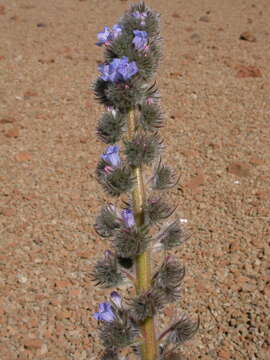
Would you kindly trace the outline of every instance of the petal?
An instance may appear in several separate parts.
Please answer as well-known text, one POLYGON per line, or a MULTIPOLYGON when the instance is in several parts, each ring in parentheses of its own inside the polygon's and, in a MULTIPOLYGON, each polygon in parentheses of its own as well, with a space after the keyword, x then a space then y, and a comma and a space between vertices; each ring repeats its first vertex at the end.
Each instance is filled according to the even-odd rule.
POLYGON ((122 299, 120 295, 115 291, 114 290, 111 294, 111 299, 114 304, 119 308, 122 306, 122 299))
POLYGON ((138 72, 138 68, 136 62, 134 61, 130 63, 129 66, 129 77, 132 77, 134 75, 138 72))
POLYGON ((98 322, 100 319, 100 314, 97 312, 93 314, 93 316, 98 322))
POLYGON ((106 26, 105 26, 103 31, 98 33, 97 36, 97 37, 100 42, 101 43, 105 43, 107 41, 110 34, 110 28, 106 26))
POLYGON ((122 30, 122 26, 118 24, 115 24, 112 29, 111 33, 110 34, 110 39, 113 40, 114 40, 121 34, 122 30))
POLYGON ((104 313, 101 315, 102 319, 101 320, 108 322, 112 322, 115 318, 115 316, 112 311, 107 311, 109 312, 104 313))
POLYGON ((109 65, 103 64, 101 65, 99 65, 98 68, 101 74, 101 79, 105 80, 103 81, 108 81, 109 79, 109 65))
POLYGON ((99 306, 99 313, 101 313, 105 311, 106 311, 106 303, 104 302, 105 303, 100 303, 99 306))
POLYGON ((109 146, 106 150, 104 154, 102 155, 102 159, 108 163, 112 166, 114 167, 118 167, 120 163, 119 150, 119 146, 115 145, 116 146, 109 146))
POLYGON ((111 307, 110 303, 106 302, 102 302, 104 303, 100 303, 98 308, 98 312, 94 313, 93 316, 96 320, 101 321, 99 320, 107 321, 109 322, 114 320, 115 316, 111 309, 111 307))
POLYGON ((131 209, 126 209, 121 212, 121 214, 123 219, 126 226, 130 228, 134 226, 135 225, 135 221, 133 213, 131 209))
POLYGON ((102 318, 102 320, 109 322, 114 320, 115 318, 115 316, 113 312, 112 311, 110 303, 104 302, 103 305, 104 305, 104 309, 102 313, 100 315, 102 318))

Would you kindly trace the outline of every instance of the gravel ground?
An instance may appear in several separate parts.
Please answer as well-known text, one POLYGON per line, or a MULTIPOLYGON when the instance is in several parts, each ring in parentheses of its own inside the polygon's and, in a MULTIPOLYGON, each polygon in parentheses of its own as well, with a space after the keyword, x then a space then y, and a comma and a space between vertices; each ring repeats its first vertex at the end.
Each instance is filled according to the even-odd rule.
MULTIPOLYGON (((106 198, 94 177, 95 166, 104 147, 95 137, 95 125, 102 110, 89 90, 89 85, 97 76, 97 63, 103 59, 102 49, 95 47, 96 34, 105 25, 113 25, 129 5, 130 1, 100 0, 0 0, 0 234, 0 359, 84 360, 97 358, 101 350, 97 340, 97 323, 91 316, 108 292, 95 288, 90 280, 90 272, 95 259, 107 247, 106 243, 98 239, 93 229, 96 214, 106 198)), ((195 319, 199 315, 201 319, 200 332, 182 348, 187 360, 205 359, 270 360, 269 318, 270 278, 270 231, 269 222, 270 194, 269 164, 270 66, 270 5, 268 0, 182 0, 178 1, 152 0, 146 3, 162 14, 162 31, 164 56, 157 79, 167 120, 163 135, 166 146, 165 159, 181 173, 180 185, 171 192, 172 203, 179 204, 178 216, 187 219, 186 227, 193 237, 175 253, 187 267, 182 299, 178 304, 163 311, 168 322, 185 311, 195 319)))

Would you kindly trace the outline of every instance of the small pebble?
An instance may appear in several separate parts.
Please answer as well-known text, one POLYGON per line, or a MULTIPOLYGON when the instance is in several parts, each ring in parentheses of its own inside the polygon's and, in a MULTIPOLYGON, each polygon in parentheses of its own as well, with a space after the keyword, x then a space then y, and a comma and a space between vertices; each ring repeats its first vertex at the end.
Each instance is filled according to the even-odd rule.
POLYGON ((35 26, 40 27, 46 27, 48 26, 44 23, 37 23, 37 25, 35 26))
POLYGON ((210 20, 208 16, 206 15, 202 16, 199 18, 199 21, 204 22, 209 22, 210 20))
POLYGON ((246 31, 247 32, 243 32, 240 36, 239 39, 242 40, 244 40, 250 42, 256 42, 256 37, 252 34, 250 32, 246 31))
POLYGON ((201 40, 200 35, 196 33, 193 33, 190 38, 190 39, 196 43, 199 43, 201 40))
POLYGON ((28 280, 28 278, 22 274, 18 274, 17 277, 18 281, 23 284, 25 284, 28 280))

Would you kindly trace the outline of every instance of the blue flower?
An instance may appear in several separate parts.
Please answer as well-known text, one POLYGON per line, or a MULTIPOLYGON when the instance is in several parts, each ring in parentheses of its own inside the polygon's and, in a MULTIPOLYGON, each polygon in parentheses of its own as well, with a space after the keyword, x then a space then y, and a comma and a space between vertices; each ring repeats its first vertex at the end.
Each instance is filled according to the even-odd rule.
POLYGON ((121 212, 121 213, 123 220, 126 226, 126 227, 130 228, 134 226, 135 225, 135 221, 133 213, 131 209, 126 209, 121 212))
POLYGON ((138 30, 134 30, 133 32, 135 36, 132 42, 137 50, 141 51, 146 49, 147 48, 148 38, 147 32, 138 30))
POLYGON ((102 155, 102 159, 114 168, 117 168, 120 164, 121 160, 120 162, 119 151, 119 147, 115 145, 116 146, 109 146, 106 150, 104 154, 102 155))
POLYGON ((107 64, 103 64, 98 67, 101 74, 101 78, 105 81, 117 82, 126 81, 129 79, 138 72, 138 69, 135 61, 129 63, 127 58, 128 57, 124 56, 121 58, 115 58, 111 63, 107 64))
POLYGON ((144 21, 147 17, 147 12, 142 12, 142 13, 138 11, 134 11, 136 12, 132 13, 132 16, 136 18, 137 19, 141 19, 142 21, 141 20, 141 25, 145 25, 145 21, 144 21))
POLYGON ((101 78, 105 81, 117 82, 120 78, 118 73, 117 71, 120 61, 120 59, 115 58, 112 62, 108 64, 104 64, 100 65, 99 66, 98 68, 101 73, 101 78))
POLYGON ((100 321, 111 322, 115 319, 115 316, 111 308, 111 307, 110 303, 106 302, 99 304, 99 310, 93 316, 96 320, 100 321))
POLYGON ((111 33, 110 34, 110 40, 112 41, 116 39, 122 32, 122 26, 118 24, 115 24, 112 29, 111 33))
POLYGON ((122 26, 118 24, 115 24, 112 29, 112 30, 107 26, 105 26, 103 31, 98 33, 98 35, 97 36, 99 41, 95 44, 101 47, 104 43, 104 45, 108 45, 110 42, 114 40, 121 34, 122 30, 122 26))
POLYGON ((122 299, 120 295, 115 291, 114 290, 111 294, 111 298, 112 302, 117 306, 115 307, 121 308, 122 306, 122 299))
POLYGON ((110 36, 111 32, 109 27, 107 26, 105 26, 103 31, 98 33, 97 37, 99 41, 98 41, 97 45, 100 46, 104 44, 108 43, 109 39, 110 41, 110 36))
POLYGON ((124 81, 128 80, 130 78, 138 72, 138 69, 135 61, 129 63, 128 60, 129 59, 125 56, 122 57, 117 70, 118 70, 118 72, 124 81))

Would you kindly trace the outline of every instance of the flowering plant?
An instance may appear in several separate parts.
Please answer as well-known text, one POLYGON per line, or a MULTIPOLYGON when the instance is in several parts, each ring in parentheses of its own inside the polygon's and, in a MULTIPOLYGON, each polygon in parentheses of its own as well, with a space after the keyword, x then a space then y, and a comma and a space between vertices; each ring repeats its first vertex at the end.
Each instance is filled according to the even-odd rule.
POLYGON ((182 244, 187 238, 177 218, 161 227, 161 223, 173 214, 174 210, 162 196, 157 196, 158 191, 162 192, 174 186, 178 180, 171 168, 161 162, 161 153, 164 147, 158 132, 163 123, 163 117, 160 109, 158 91, 151 81, 160 61, 159 15, 147 8, 143 2, 133 6, 111 30, 106 26, 102 32, 98 33, 98 45, 105 47, 105 63, 99 66, 100 75, 93 86, 96 97, 106 110, 98 123, 97 134, 101 141, 109 145, 101 156, 96 169, 97 179, 107 193, 114 198, 124 196, 124 205, 121 210, 112 204, 104 205, 96 220, 95 229, 101 237, 112 238, 112 250, 107 250, 95 265, 92 274, 96 284, 108 288, 116 287, 127 280, 134 284, 136 295, 126 303, 117 292, 113 291, 109 300, 100 304, 98 311, 93 316, 99 323, 100 337, 104 347, 103 360, 117 360, 119 352, 122 348, 129 346, 144 360, 168 360, 173 358, 183 342, 191 338, 198 328, 199 321, 193 322, 184 314, 160 334, 155 326, 155 316, 169 304, 179 300, 181 284, 185 274, 185 268, 168 253, 173 248, 182 244), (155 269, 151 262, 154 249, 162 249, 164 253, 163 263, 155 269), (153 170, 152 176, 145 182, 145 166, 153 170), (122 145, 117 144, 120 140, 122 145))

